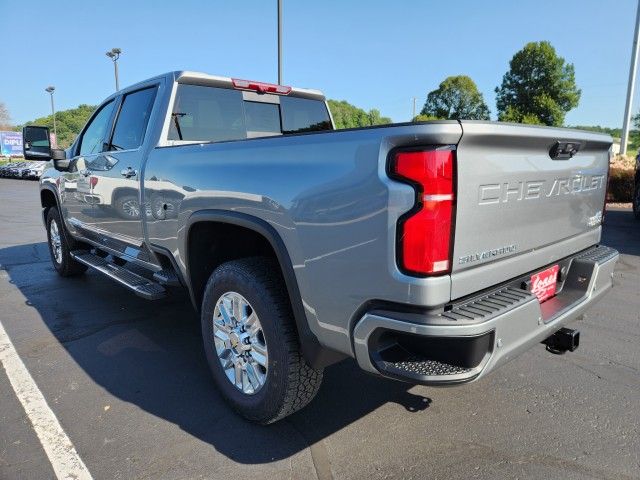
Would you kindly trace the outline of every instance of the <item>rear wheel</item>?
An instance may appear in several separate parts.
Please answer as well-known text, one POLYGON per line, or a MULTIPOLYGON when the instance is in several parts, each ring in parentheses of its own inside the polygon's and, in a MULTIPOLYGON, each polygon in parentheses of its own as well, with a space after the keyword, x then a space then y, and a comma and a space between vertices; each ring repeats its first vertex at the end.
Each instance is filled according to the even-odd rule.
POLYGON ((136 195, 131 194, 127 194, 120 197, 115 201, 114 207, 119 215, 124 219, 132 220, 136 220, 140 218, 140 204, 136 195))
POLYGON ((48 244, 53 265, 56 270, 61 276, 66 277, 79 275, 83 273, 87 270, 86 266, 76 261, 70 256, 70 250, 76 245, 70 238, 68 233, 63 229, 65 228, 59 213, 56 207, 51 207, 47 213, 47 220, 46 224, 47 228, 48 244))
POLYGON ((633 203, 632 201, 633 211, 636 219, 640 220, 640 181, 636 183, 634 192, 633 203))
POLYGON ((322 370, 316 370, 307 365, 302 356, 288 296, 277 264, 269 258, 251 258, 228 262, 218 267, 211 276, 206 287, 201 318, 205 353, 216 384, 227 402, 244 417, 252 421, 263 424, 272 423, 304 407, 315 397, 322 380, 322 370))

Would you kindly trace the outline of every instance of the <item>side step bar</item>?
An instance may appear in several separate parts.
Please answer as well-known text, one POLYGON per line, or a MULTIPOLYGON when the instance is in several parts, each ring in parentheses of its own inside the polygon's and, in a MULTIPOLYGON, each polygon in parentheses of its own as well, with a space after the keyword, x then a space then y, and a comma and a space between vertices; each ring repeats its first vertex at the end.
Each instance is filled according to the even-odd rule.
POLYGON ((124 267, 111 263, 104 258, 100 257, 85 250, 76 250, 70 252, 71 256, 77 261, 102 273, 118 283, 129 289, 139 296, 148 300, 156 300, 166 296, 166 291, 164 287, 146 278, 132 272, 124 267))

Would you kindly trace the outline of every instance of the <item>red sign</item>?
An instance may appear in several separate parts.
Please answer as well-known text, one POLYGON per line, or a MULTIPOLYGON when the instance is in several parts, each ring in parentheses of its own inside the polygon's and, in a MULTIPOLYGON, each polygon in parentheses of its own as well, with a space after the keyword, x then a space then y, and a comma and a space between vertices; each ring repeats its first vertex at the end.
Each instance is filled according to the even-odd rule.
POLYGON ((555 295, 556 291, 557 278, 559 269, 559 265, 555 265, 541 272, 535 274, 531 276, 531 293, 535 295, 541 303, 555 295))

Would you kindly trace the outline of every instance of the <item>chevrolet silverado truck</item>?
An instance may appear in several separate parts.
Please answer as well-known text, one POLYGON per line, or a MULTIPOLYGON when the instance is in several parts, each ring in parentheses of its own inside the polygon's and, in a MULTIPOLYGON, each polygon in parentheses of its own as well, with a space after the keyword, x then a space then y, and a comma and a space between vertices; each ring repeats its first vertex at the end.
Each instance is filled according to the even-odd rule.
POLYGON ((574 130, 474 121, 438 121, 335 130, 324 96, 318 91, 183 71, 164 74, 116 92, 100 105, 68 150, 51 148, 46 127, 24 127, 25 157, 51 162, 40 181, 41 206, 53 265, 62 277, 78 275, 91 267, 143 298, 156 301, 175 288, 185 288, 200 315, 204 350, 214 380, 223 397, 244 417, 262 424, 274 422, 302 408, 316 395, 326 366, 351 356, 365 372, 422 385, 456 385, 475 381, 540 342, 555 354, 576 349, 579 332, 566 327, 609 290, 618 252, 600 243, 611 142, 609 136, 574 130), (124 197, 135 214, 118 211, 124 197))

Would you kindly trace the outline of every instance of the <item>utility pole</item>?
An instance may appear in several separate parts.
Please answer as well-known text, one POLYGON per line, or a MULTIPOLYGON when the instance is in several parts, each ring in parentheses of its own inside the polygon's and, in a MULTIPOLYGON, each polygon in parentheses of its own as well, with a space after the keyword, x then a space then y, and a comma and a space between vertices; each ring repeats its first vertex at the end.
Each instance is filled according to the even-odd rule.
POLYGON ((50 94, 51 108, 53 120, 54 134, 55 140, 57 146, 57 133, 56 118, 54 105, 53 94, 55 90, 55 86, 48 86, 45 90, 46 92, 50 94))
POLYGON ((413 97, 413 109, 412 122, 414 118, 415 120, 416 114, 416 97, 413 97))
POLYGON ((639 42, 638 42, 640 22, 640 0, 639 0, 636 15, 634 38, 631 60, 627 93, 623 126, 620 149, 620 154, 626 154, 630 127, 631 113, 632 104, 635 84, 636 70, 639 50, 638 52, 639 42))
POLYGON ((277 0, 277 21, 278 25, 277 27, 278 33, 277 31, 278 40, 277 38, 278 48, 278 84, 282 86, 282 0, 277 0))
POLYGON ((122 51, 120 48, 112 48, 111 50, 106 52, 106 56, 107 56, 113 61, 114 65, 115 83, 116 87, 116 91, 120 91, 119 90, 118 65, 117 62, 122 51))

